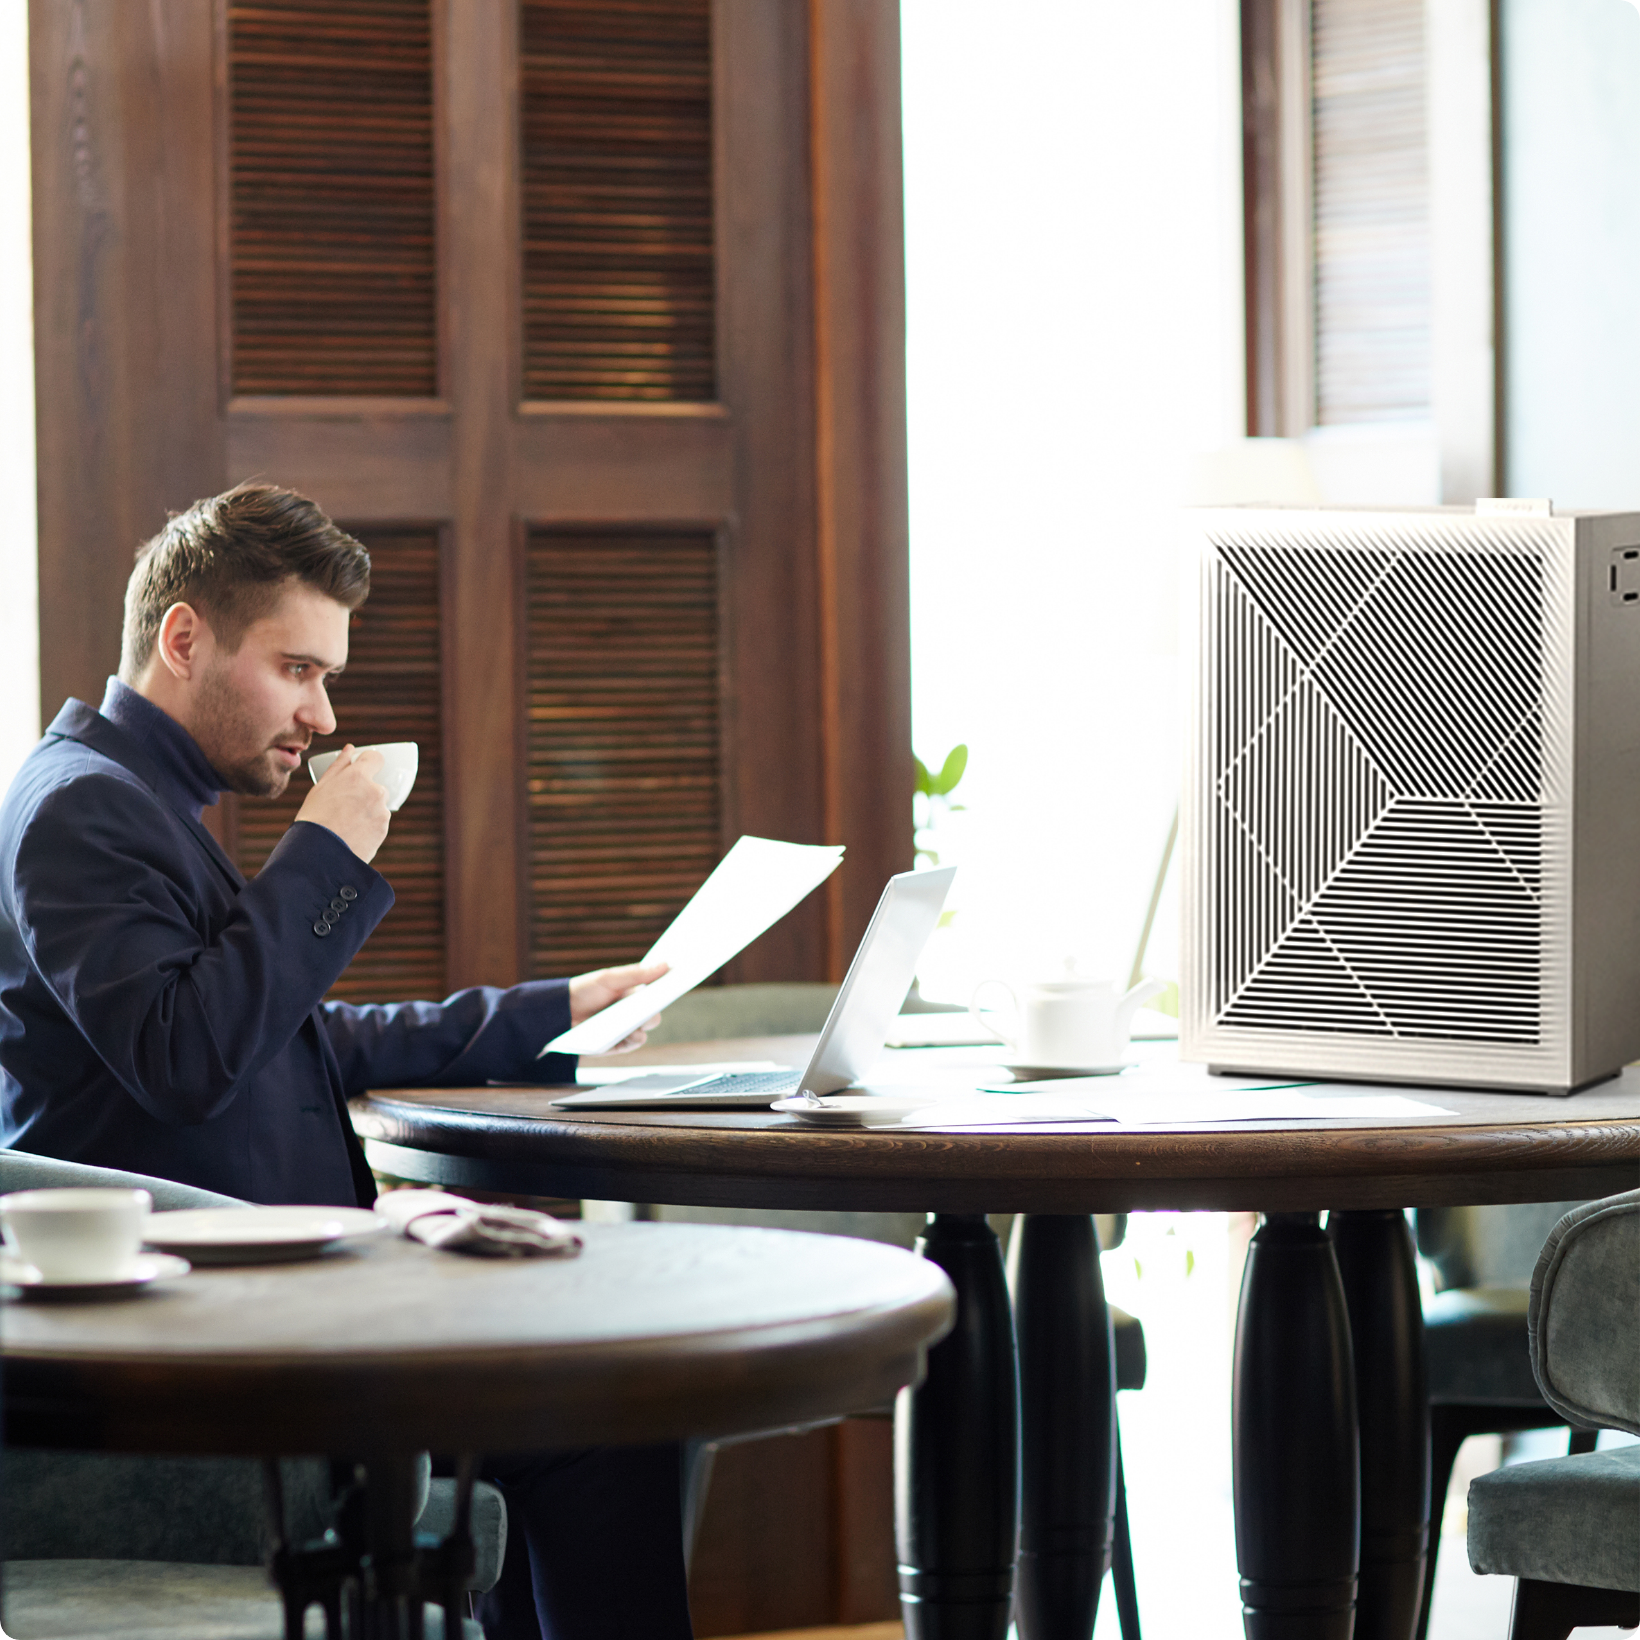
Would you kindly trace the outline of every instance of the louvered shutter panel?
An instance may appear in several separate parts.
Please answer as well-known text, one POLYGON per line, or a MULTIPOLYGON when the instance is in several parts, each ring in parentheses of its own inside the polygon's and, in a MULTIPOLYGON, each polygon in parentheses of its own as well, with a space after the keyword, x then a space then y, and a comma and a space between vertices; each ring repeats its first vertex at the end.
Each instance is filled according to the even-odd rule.
POLYGON ((1424 0, 1313 0, 1312 19, 1316 385, 1316 419, 1322 425, 1415 419, 1428 415, 1431 402, 1431 282, 1424 0))
POLYGON ((523 232, 524 397, 543 400, 711 400, 715 392, 715 353, 710 0, 521 0, 521 63, 523 232))
MULTIPOLYGON (((414 740, 420 747, 418 780, 373 863, 394 888, 396 902, 336 986, 333 996, 350 1001, 437 999, 445 994, 444 836, 439 597, 439 538, 436 529, 372 529, 354 531, 372 552, 371 596, 353 618, 348 666, 330 691, 338 722, 338 735, 314 744, 314 753, 344 745, 414 740)), ((245 797, 238 802, 237 849, 241 869, 254 874, 286 830, 312 786, 305 769, 295 774, 285 795, 274 803, 245 797)))
POLYGON ((232 0, 228 7, 232 387, 238 395, 341 395, 432 396, 437 390, 432 70, 430 0, 232 0))
POLYGON ((637 960, 708 874, 721 855, 719 643, 717 544, 711 533, 534 530, 528 540, 527 813, 530 971, 546 978, 637 960))

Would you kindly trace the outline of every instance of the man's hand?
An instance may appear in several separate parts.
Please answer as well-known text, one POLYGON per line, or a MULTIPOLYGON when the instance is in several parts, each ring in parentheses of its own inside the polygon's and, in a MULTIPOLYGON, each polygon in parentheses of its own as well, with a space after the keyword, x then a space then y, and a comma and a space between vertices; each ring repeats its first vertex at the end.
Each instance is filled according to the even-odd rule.
POLYGON ((360 754, 351 744, 345 747, 314 787, 299 810, 296 819, 321 824, 337 834, 362 861, 371 861, 388 833, 390 818, 387 788, 373 777, 385 762, 381 754, 373 749, 360 754))
MULTIPOLYGON (((571 1024, 576 1025, 629 994, 638 987, 655 981, 668 971, 669 963, 657 962, 602 969, 573 978, 568 982, 571 1024)), ((661 1022, 659 1014, 608 1051, 623 1052, 642 1046, 646 1040, 646 1033, 661 1022)))

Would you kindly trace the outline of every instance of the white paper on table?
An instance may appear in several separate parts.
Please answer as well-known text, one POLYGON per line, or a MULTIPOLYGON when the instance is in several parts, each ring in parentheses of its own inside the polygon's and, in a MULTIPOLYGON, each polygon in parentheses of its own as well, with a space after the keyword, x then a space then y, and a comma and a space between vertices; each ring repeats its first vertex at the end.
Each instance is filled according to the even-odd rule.
POLYGON ((842 845, 799 845, 746 836, 739 839, 642 960, 666 960, 671 971, 548 1042, 541 1051, 593 1055, 606 1052, 704 980, 782 918, 831 875, 843 857, 842 845))
MULTIPOLYGON (((1206 1129, 1248 1122, 1332 1119, 1406 1119, 1457 1114, 1451 1108, 1397 1094, 1321 1095, 1295 1087, 1166 1094, 1117 1092, 1121 1079, 1105 1078, 1102 1092, 1086 1085, 1100 1079, 1064 1079, 1057 1084, 1058 1097, 1068 1104, 1083 1103, 1088 1114, 1070 1120, 1112 1122, 1122 1127, 1171 1126, 1206 1129), (1073 1080, 1084 1085, 1073 1092, 1066 1084, 1073 1080)), ((999 1129, 1057 1119, 1041 1113, 1044 1107, 1030 1108, 1033 1101, 1049 1098, 1045 1091, 1022 1094, 1022 1109, 1012 1118, 1006 1106, 993 1107, 977 1119, 956 1102, 918 1111, 901 1125, 928 1128, 999 1129)))

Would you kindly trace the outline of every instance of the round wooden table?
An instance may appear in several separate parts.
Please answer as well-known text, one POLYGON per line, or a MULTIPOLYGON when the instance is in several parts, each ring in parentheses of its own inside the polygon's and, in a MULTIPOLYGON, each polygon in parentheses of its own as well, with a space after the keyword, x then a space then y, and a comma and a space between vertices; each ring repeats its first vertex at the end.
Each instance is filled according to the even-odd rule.
MULTIPOLYGON (((1015 1604, 1023 1640, 1087 1640, 1111 1549, 1116 1458, 1114 1370, 1091 1213, 1142 1210, 1255 1210, 1267 1216, 1250 1249, 1238 1322, 1234 1412, 1237 1542, 1249 1636, 1410 1639, 1416 1628, 1430 1516, 1427 1402, 1421 1308, 1404 1207, 1562 1200, 1611 1194, 1640 1184, 1640 1076, 1635 1072, 1568 1098, 1423 1089, 1450 1117, 1246 1123, 1206 1130, 1081 1125, 981 1134, 816 1129, 771 1112, 568 1113, 551 1107, 552 1090, 513 1087, 383 1091, 354 1103, 355 1124, 381 1171, 451 1187, 704 1206, 922 1211, 932 1215, 920 1249, 946 1270, 958 1292, 959 1327, 930 1354, 927 1379, 899 1403, 901 1589, 911 1640, 1002 1640, 1015 1604), (1012 1252, 1012 1303, 986 1213, 1024 1214, 1012 1252)), ((788 1036, 645 1049, 622 1064, 764 1059, 803 1065, 814 1039, 788 1036)), ((917 1050, 891 1055, 881 1080, 961 1084, 979 1060, 971 1053, 917 1050)))
MULTIPOLYGON (((370 1555, 371 1583, 389 1604, 379 1629, 396 1634, 428 1592, 454 1610, 466 1571, 461 1544, 418 1553, 412 1535, 415 1452, 473 1453, 654 1441, 755 1431, 877 1406, 922 1375, 927 1347, 949 1327, 955 1305, 940 1271, 896 1249, 830 1237, 704 1225, 588 1225, 580 1257, 500 1261, 445 1253, 387 1235, 312 1262, 197 1271, 117 1302, 8 1304, 0 1333, 7 1440, 16 1444, 157 1453, 344 1454, 361 1460, 370 1476, 364 1534, 352 1556, 370 1555)), ((335 1590, 313 1556, 280 1547, 286 1601, 327 1604, 335 1590)))

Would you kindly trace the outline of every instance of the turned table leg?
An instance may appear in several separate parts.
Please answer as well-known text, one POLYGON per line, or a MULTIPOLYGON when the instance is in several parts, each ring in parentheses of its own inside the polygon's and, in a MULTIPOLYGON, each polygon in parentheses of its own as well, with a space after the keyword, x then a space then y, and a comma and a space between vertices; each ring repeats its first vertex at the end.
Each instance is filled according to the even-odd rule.
POLYGON ((896 1523, 902 1608, 908 1640, 1005 1640, 1010 1620, 1019 1501, 1018 1385, 1013 1328, 998 1242, 983 1215, 933 1214, 916 1249, 943 1269, 957 1291, 957 1315, 953 1331, 929 1352, 923 1384, 901 1392, 896 1405, 896 1523))
POLYGON ((1111 1564, 1115 1525, 1116 1427, 1114 1343, 1102 1282, 1097 1231, 1090 1216, 1027 1215, 1017 1221, 1010 1249, 1009 1274, 1018 1344, 1021 1427, 1021 1512, 1016 1619, 1021 1640, 1091 1640, 1103 1577, 1111 1564))
POLYGON ((1249 1247, 1237 1322, 1233 1402, 1233 1453, 1236 1536, 1247 1640, 1351 1640, 1356 1596, 1360 1524, 1356 1398, 1349 1323, 1334 1245, 1313 1214, 1270 1214, 1249 1247))
POLYGON ((1411 1236, 1404 1214, 1398 1210, 1333 1212, 1328 1218, 1350 1319, 1358 1405, 1361 1463, 1361 1552, 1355 1640, 1413 1640, 1418 1628, 1430 1523, 1430 1420, 1422 1311, 1411 1236))

